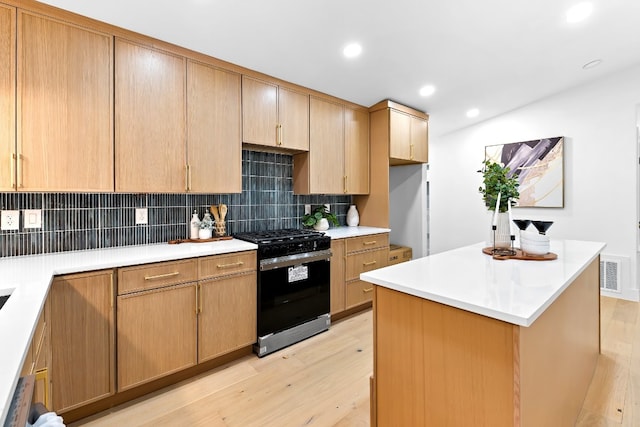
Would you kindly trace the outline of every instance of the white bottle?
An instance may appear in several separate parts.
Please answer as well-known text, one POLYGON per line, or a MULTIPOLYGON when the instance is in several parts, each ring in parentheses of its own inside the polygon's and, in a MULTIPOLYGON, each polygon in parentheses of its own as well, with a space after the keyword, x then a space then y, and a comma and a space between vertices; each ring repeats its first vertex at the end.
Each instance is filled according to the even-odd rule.
POLYGON ((190 222, 190 238, 193 239, 198 239, 199 235, 200 221, 196 210, 195 209, 190 222))

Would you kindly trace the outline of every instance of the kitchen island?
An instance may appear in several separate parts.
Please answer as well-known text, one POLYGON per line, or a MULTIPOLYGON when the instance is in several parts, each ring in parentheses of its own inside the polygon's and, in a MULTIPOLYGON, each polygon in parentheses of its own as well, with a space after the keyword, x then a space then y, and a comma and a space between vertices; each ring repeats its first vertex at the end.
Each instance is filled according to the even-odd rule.
POLYGON ((558 260, 544 261, 495 260, 482 253, 482 244, 469 246, 362 274, 362 280, 375 284, 374 307, 374 375, 372 383, 372 425, 503 426, 567 426, 574 425, 593 374, 600 350, 599 295, 599 255, 606 244, 598 242, 570 241, 551 241, 551 251, 558 255, 558 260))

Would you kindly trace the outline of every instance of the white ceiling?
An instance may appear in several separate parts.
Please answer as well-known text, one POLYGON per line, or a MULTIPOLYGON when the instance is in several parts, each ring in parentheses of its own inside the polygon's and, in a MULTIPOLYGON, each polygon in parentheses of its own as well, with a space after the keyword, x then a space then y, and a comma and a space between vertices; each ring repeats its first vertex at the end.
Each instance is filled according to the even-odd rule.
POLYGON ((640 62, 640 0, 592 0, 594 11, 587 21, 569 25, 565 19, 565 9, 582 0, 200 0, 42 0, 49 4, 182 46, 261 72, 366 106, 388 98, 430 113, 431 134, 442 134, 475 123, 640 62), (347 61, 342 55, 342 47, 353 40, 363 44, 362 56, 347 61), (438 90, 430 98, 421 97, 417 92, 425 84, 434 84, 438 90), (603 64, 584 71, 582 65, 595 59, 603 59, 603 64), (480 115, 473 120, 464 114, 472 107, 480 108, 480 115))

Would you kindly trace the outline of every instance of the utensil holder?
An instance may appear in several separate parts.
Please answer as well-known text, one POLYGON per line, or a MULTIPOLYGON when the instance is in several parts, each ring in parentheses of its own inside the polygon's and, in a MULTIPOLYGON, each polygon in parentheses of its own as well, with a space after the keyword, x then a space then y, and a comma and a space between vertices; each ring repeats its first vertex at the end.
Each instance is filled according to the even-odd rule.
POLYGON ((218 236, 224 236, 226 233, 226 223, 223 221, 219 221, 215 222, 215 235, 218 236))

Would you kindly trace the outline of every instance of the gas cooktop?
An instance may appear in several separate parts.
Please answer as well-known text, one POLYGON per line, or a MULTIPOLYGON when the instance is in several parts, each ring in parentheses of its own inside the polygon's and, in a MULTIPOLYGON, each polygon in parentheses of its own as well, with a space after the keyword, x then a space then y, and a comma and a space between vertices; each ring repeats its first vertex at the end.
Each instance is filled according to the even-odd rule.
POLYGON ((278 230, 269 230, 241 233, 234 234, 234 238, 247 241, 258 244, 264 244, 276 242, 284 242, 301 239, 315 239, 324 237, 324 233, 305 229, 282 229, 278 230))

